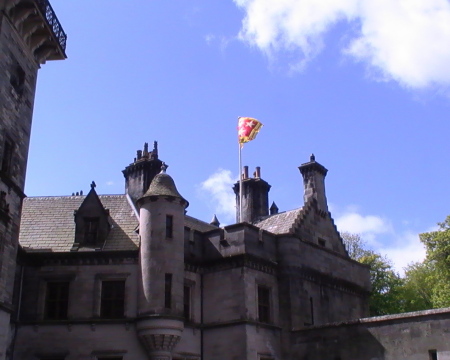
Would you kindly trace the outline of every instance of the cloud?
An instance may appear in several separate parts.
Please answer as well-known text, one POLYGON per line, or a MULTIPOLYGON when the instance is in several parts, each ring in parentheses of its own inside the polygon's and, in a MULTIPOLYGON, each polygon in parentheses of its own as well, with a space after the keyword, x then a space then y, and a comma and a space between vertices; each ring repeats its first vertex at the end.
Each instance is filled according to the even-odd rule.
POLYGON ((387 256, 393 262, 395 270, 401 275, 404 275, 404 269, 409 263, 423 261, 426 255, 426 250, 423 244, 420 242, 419 235, 410 231, 407 231, 395 237, 395 241, 377 249, 382 254, 387 256))
POLYGON ((208 177, 208 179, 201 183, 200 186, 202 193, 206 193, 210 205, 212 205, 217 216, 221 215, 225 218, 218 220, 222 222, 226 221, 228 222, 235 218, 235 196, 232 190, 232 186, 237 181, 233 177, 231 171, 222 169, 218 169, 215 173, 208 177))
POLYGON ((380 244, 376 241, 376 236, 380 234, 392 232, 392 226, 389 221, 379 216, 373 215, 362 215, 353 210, 347 211, 335 219, 335 223, 339 231, 360 234, 371 247, 378 247, 380 244))
POLYGON ((107 186, 111 186, 115 184, 114 183, 113 181, 107 181, 106 184, 107 186))
MULTIPOLYGON (((353 205, 346 208, 343 213, 338 214, 335 220, 336 225, 339 231, 344 232, 348 232, 361 235, 362 239, 367 242, 368 247, 391 260, 394 268, 400 275, 404 275, 404 269, 409 263, 423 261, 426 254, 425 248, 419 238, 418 232, 407 230, 397 231, 390 221, 378 215, 362 215, 356 206, 353 205)), ((402 227, 405 227, 405 221, 402 221, 402 227)), ((434 227, 424 231, 431 231, 434 227)))
POLYGON ((435 85, 447 87, 450 83, 450 45, 450 2, 445 0, 304 0, 233 0, 236 5, 244 10, 245 14, 239 35, 240 39, 260 49, 271 58, 286 51, 295 54, 296 60, 290 65, 294 68, 301 69, 324 47, 323 40, 324 36, 335 24, 345 21, 348 25, 348 30, 341 50, 344 54, 364 63, 378 76, 378 80, 394 80, 407 87, 414 88, 423 88, 435 85))

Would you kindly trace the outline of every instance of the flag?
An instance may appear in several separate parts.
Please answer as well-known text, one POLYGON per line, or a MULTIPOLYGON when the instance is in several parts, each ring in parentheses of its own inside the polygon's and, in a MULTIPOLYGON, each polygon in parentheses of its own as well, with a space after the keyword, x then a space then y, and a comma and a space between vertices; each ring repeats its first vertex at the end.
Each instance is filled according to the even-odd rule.
POLYGON ((238 117, 238 141, 242 148, 244 143, 248 142, 256 138, 256 136, 260 130, 263 124, 257 120, 253 118, 247 117, 238 117))

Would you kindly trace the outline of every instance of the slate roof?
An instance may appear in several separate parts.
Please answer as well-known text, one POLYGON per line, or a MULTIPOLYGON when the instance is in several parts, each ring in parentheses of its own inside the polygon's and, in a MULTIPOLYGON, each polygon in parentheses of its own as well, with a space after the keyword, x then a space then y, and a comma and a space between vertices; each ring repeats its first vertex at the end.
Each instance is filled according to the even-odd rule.
MULTIPOLYGON (((80 207, 86 196, 55 196, 51 197, 29 197, 24 199, 19 239, 21 246, 28 252, 69 252, 74 242, 75 232, 74 211, 80 207)), ((98 195, 105 209, 109 209, 110 215, 109 221, 113 225, 104 244, 103 251, 137 250, 139 246, 139 237, 135 230, 138 226, 138 220, 125 195, 98 195)), ((214 226, 189 216, 185 216, 185 225, 197 231, 204 232, 218 228, 214 226)), ((94 249, 81 247, 78 251, 94 251, 94 249)))
POLYGON ((262 229, 270 232, 274 234, 284 234, 292 232, 297 220, 301 215, 303 211, 303 208, 296 209, 272 215, 254 223, 254 225, 262 229))

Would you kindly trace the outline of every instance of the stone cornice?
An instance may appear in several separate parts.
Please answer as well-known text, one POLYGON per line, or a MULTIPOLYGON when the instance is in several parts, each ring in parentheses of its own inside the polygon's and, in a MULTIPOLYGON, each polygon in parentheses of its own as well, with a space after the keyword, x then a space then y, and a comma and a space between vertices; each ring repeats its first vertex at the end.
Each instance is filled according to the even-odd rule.
POLYGON ((139 253, 138 250, 116 251, 100 251, 78 252, 60 252, 62 253, 34 252, 30 253, 23 249, 19 253, 19 261, 27 265, 42 266, 73 265, 108 265, 131 264, 138 264, 139 253))
POLYGON ((245 267, 273 275, 276 275, 278 266, 277 263, 248 254, 222 258, 212 261, 196 263, 185 262, 185 270, 187 271, 199 273, 211 273, 236 268, 245 267))
POLYGON ((343 291, 361 296, 368 296, 369 290, 362 287, 352 282, 329 275, 323 273, 308 267, 302 266, 284 266, 280 268, 280 275, 293 275, 302 279, 310 281, 339 291, 343 291))

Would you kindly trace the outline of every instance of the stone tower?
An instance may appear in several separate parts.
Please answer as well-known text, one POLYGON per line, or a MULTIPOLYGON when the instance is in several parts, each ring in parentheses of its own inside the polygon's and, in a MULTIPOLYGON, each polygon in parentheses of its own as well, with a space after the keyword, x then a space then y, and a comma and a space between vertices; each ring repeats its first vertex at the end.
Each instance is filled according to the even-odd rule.
POLYGON ((38 68, 48 60, 60 60, 65 59, 66 36, 48 0, 0 0, 0 7, 0 360, 5 359, 8 355, 9 344, 11 340, 10 315, 14 310, 12 304, 12 297, 22 200, 25 196, 23 192, 24 186, 36 83, 38 68))
POLYGON ((179 340, 184 327, 183 310, 184 268, 184 213, 188 203, 179 193, 172 178, 165 171, 166 167, 163 162, 162 170, 152 181, 148 190, 137 202, 140 212, 139 230, 141 239, 140 254, 140 259, 142 278, 142 292, 140 296, 137 325, 138 336, 149 354, 150 359, 156 360, 172 360, 172 351, 179 340))
POLYGON ((269 214, 269 201, 268 194, 271 187, 265 180, 261 179, 260 167, 256 167, 253 178, 249 178, 248 170, 248 166, 244 166, 244 170, 242 176, 242 212, 241 219, 239 219, 240 201, 240 197, 239 193, 240 185, 238 181, 233 187, 236 197, 236 222, 246 222, 251 223, 269 214))
POLYGON ((123 172, 125 179, 125 192, 128 194, 135 204, 139 198, 143 196, 148 189, 153 179, 161 170, 162 162, 158 157, 158 152, 157 143, 156 140, 152 151, 148 152, 148 143, 144 143, 144 150, 137 150, 137 155, 133 162, 123 170, 123 172))

